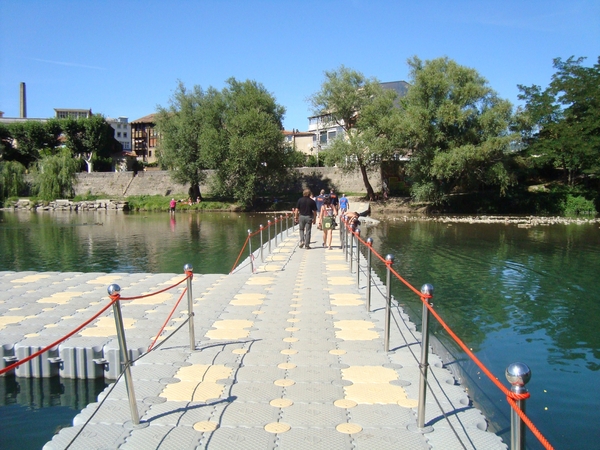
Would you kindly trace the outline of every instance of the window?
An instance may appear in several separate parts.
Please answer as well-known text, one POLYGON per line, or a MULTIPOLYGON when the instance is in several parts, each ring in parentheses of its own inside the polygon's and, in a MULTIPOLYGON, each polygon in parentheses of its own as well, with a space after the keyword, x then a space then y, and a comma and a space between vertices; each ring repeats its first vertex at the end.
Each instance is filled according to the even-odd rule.
POLYGON ((329 142, 336 138, 336 133, 337 133, 334 129, 333 131, 329 131, 328 134, 327 138, 328 142, 329 142))
POLYGON ((327 132, 325 131, 321 131, 320 134, 320 144, 322 145, 326 145, 327 143, 327 132))
POLYGON ((117 138, 120 138, 121 136, 121 132, 117 132, 117 138))
POLYGON ((123 137, 126 138, 127 138, 127 132, 123 132, 123 137))

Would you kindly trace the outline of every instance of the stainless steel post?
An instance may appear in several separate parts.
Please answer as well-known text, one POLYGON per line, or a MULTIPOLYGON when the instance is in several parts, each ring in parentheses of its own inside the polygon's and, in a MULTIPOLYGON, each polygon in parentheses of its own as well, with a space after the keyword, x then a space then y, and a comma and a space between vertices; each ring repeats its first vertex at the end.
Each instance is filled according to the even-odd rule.
POLYGON ((368 312, 370 312, 371 292, 371 285, 372 281, 371 266, 372 250, 373 240, 370 236, 367 241, 367 281, 366 304, 366 308, 368 312))
POLYGON ((286 237, 289 237, 289 216, 290 215, 286 214, 286 237))
POLYGON ((389 351, 390 329, 391 307, 391 267, 394 261, 394 257, 392 254, 387 254, 385 260, 386 258, 386 304, 385 327, 384 349, 386 353, 389 351))
POLYGON ((263 247, 264 247, 263 240, 263 226, 264 225, 260 224, 260 250, 261 262, 265 263, 264 262, 263 247))
MULTIPOLYGON (((425 408, 427 384, 428 364, 429 338, 428 332, 429 314, 429 309, 427 308, 427 304, 431 305, 431 297, 422 297, 424 301, 423 303, 422 322, 422 345, 421 360, 419 366, 421 371, 419 383, 418 413, 417 422, 417 427, 421 429, 424 428, 425 420, 425 408)), ((425 295, 433 296, 434 289, 431 284, 424 284, 421 289, 421 293, 425 295)))
POLYGON ((283 230, 283 215, 280 215, 280 231, 281 237, 280 235, 281 240, 282 244, 284 239, 283 230))
POLYGON ((254 273, 254 265, 252 248, 251 239, 251 230, 249 229, 247 230, 248 234, 248 238, 249 252, 250 264, 252 273, 254 273))
POLYGON ((269 255, 271 252, 271 222, 269 219, 267 222, 268 236, 269 255))
POLYGON ((349 251, 350 267, 350 271, 352 274, 353 270, 353 260, 354 258, 353 253, 354 241, 354 233, 351 233, 350 236, 350 247, 349 251))
POLYGON ((349 250, 348 245, 349 229, 347 228, 345 229, 344 238, 345 256, 346 263, 347 261, 348 263, 348 258, 349 250))
POLYGON ((278 233, 277 226, 278 220, 277 222, 277 218, 275 215, 274 226, 275 227, 274 234, 275 245, 277 248, 278 242, 278 233))
MULTIPOLYGON (((528 392, 525 386, 531 379, 531 370, 526 364, 518 362, 508 366, 505 372, 505 376, 511 385, 511 391, 516 394, 525 394, 528 392)), ((525 424, 522 420, 517 412, 511 407, 511 450, 525 450, 525 424)), ((525 399, 516 401, 517 406, 524 414, 526 411, 525 399)))
MULTIPOLYGON (((129 356, 125 336, 122 317, 119 300, 117 300, 113 305, 113 309, 121 357, 121 363, 125 366, 124 374, 132 420, 133 425, 139 425, 139 417, 132 378, 129 361, 129 356)), ((120 286, 116 284, 111 284, 108 288, 108 292, 109 296, 120 295, 120 286)))
POLYGON ((357 248, 356 253, 357 251, 357 288, 361 287, 360 286, 360 238, 360 229, 357 229, 357 234, 356 238, 357 248))
POLYGON ((186 264, 184 267, 184 273, 189 276, 187 279, 187 289, 188 311, 188 316, 190 344, 190 350, 194 352, 196 348, 195 341, 194 319, 193 302, 192 285, 193 275, 193 266, 190 264, 186 264))

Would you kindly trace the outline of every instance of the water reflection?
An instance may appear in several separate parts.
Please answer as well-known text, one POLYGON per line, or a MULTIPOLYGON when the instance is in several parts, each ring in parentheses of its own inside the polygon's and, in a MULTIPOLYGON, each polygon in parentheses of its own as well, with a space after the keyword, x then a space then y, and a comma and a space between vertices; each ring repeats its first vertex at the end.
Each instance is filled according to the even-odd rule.
POLYGON ((59 213, 0 213, 0 241, 2 245, 2 258, 0 270, 12 270, 108 272, 143 272, 180 273, 185 263, 191 263, 198 273, 228 273, 246 238, 248 229, 257 229, 260 223, 266 224, 268 216, 233 213, 178 213, 174 215, 167 214, 107 212, 59 213))
POLYGON ((107 385, 103 379, 91 380, 79 380, 61 379, 57 377, 37 379, 27 379, 10 376, 0 378, 0 420, 2 432, 2 443, 0 447, 7 450, 28 450, 40 449, 63 427, 71 426, 73 417, 89 404, 96 401, 98 394, 104 390, 107 385))

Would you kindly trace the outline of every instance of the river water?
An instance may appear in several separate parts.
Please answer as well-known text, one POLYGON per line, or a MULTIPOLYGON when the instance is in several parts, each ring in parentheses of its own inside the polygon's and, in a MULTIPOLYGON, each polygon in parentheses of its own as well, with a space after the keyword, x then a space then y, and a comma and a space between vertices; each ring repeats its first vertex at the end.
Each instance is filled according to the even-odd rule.
MULTIPOLYGON (((555 448, 600 448, 600 391, 598 387, 600 367, 600 293, 597 276, 600 265, 600 229, 597 225, 551 225, 526 229, 511 225, 469 224, 447 224, 425 221, 390 220, 373 227, 363 228, 363 237, 373 237, 375 249, 383 255, 390 253, 395 256, 394 269, 416 287, 428 282, 435 286, 434 304, 437 311, 486 366, 506 385, 504 371, 511 362, 525 362, 532 370, 526 413, 555 448)), ((174 217, 166 213, 0 213, 0 271, 164 272, 183 273, 183 264, 192 263, 195 273, 226 273, 230 271, 246 238, 248 229, 255 230, 274 216, 231 213, 177 213, 174 217)), ((0 380, 0 389, 5 393, 0 408, 0 424, 11 423, 5 433, 22 434, 31 415, 36 415, 45 428, 42 444, 50 439, 57 426, 68 425, 81 406, 68 401, 45 402, 30 395, 20 405, 14 384, 32 382, 0 380), (60 408, 69 409, 64 415, 56 413, 60 408)), ((448 352, 451 364, 461 376, 472 397, 491 422, 492 428, 509 443, 509 407, 500 391, 469 362, 432 318, 434 331, 442 353, 448 352)), ((393 283, 394 295, 419 326, 422 308, 419 299, 399 283, 393 283)), ((105 385, 71 387, 67 382, 58 391, 81 391, 93 397, 105 385)), ((528 431, 527 448, 543 448, 528 431)), ((383 268, 379 265, 374 268, 383 278, 383 268)))

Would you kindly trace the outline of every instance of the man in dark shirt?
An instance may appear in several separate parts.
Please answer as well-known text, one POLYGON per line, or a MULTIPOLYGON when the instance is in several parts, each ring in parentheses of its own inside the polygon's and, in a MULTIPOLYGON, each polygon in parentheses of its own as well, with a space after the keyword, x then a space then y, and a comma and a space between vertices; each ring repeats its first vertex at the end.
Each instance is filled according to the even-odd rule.
POLYGON ((329 196, 331 204, 335 207, 336 211, 339 207, 339 200, 336 194, 335 193, 334 189, 331 189, 330 192, 329 196))
POLYGON ((311 229, 316 220, 317 208, 315 201, 310 198, 311 194, 310 188, 303 191, 303 196, 298 200, 295 211, 296 219, 299 219, 300 241, 300 248, 305 247, 306 249, 310 249, 311 229))
POLYGON ((325 195, 325 191, 323 188, 320 192, 320 193, 315 199, 317 210, 317 215, 319 214, 324 201, 325 195))

